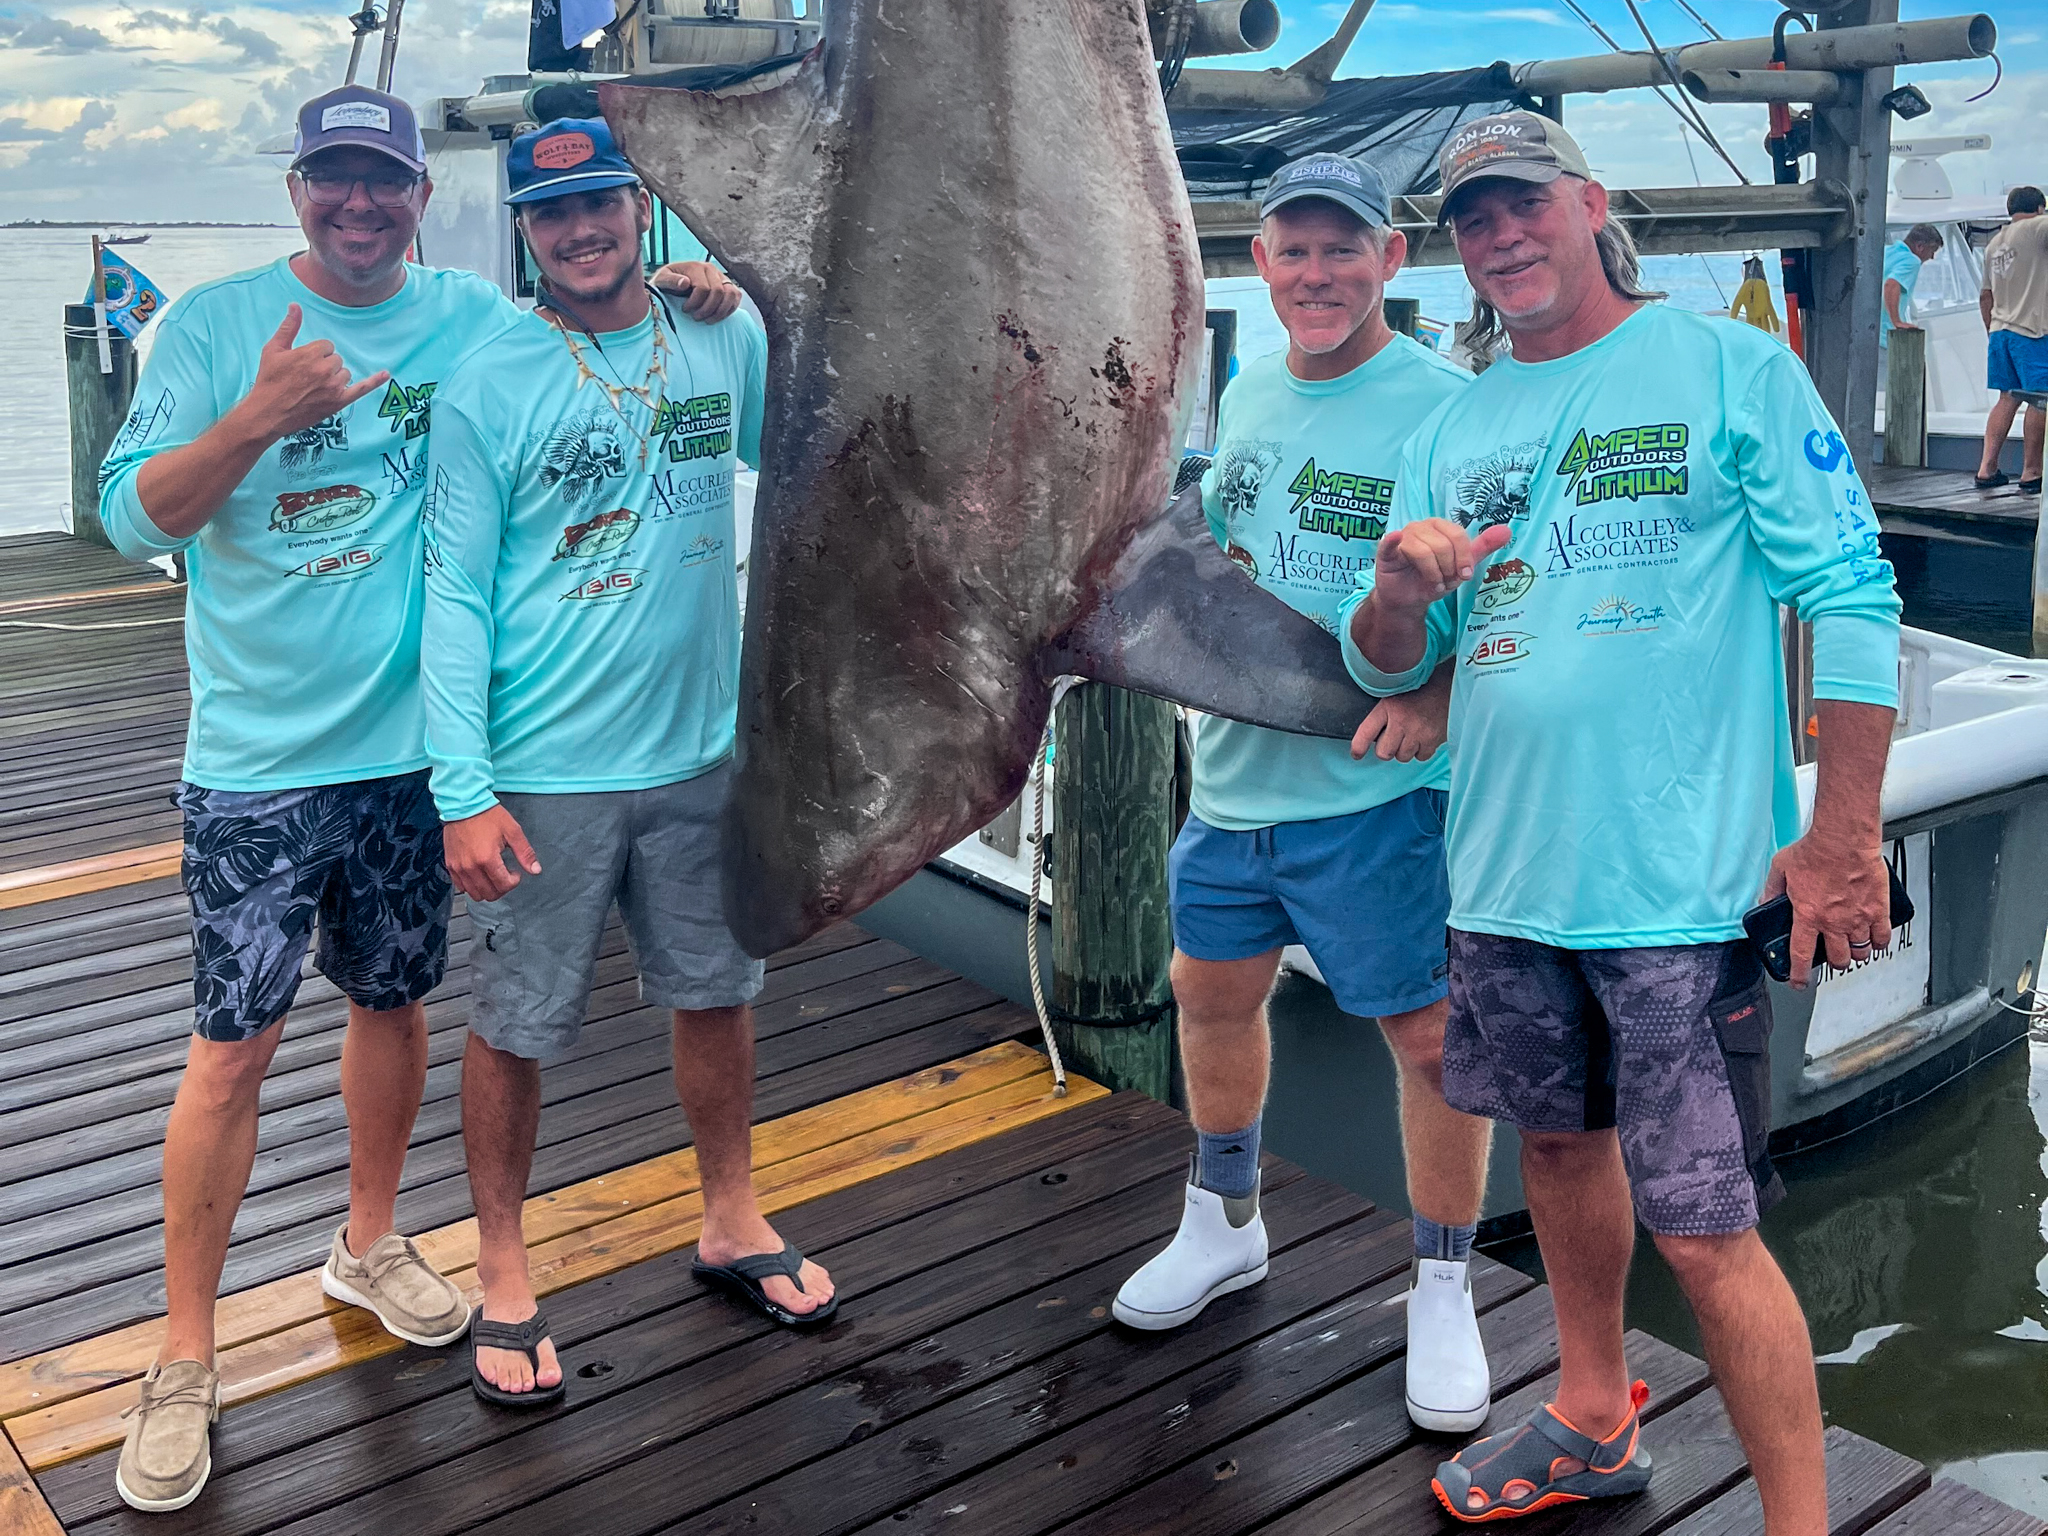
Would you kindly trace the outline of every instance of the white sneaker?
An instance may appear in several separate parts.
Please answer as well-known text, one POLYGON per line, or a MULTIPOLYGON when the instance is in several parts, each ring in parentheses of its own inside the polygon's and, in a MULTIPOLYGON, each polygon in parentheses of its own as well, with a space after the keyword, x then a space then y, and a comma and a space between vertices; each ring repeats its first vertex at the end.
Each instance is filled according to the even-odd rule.
POLYGON ((1125 1282, 1111 1307, 1115 1319, 1133 1328, 1156 1331, 1175 1328, 1195 1318, 1211 1300, 1264 1280, 1268 1269, 1268 1239, 1259 1208, 1258 1190, 1243 1198, 1224 1197, 1189 1183, 1180 1227, 1173 1241, 1125 1282))
POLYGON ((1412 1423, 1426 1430, 1450 1433, 1465 1432, 1479 1427, 1487 1416, 1490 1397, 1490 1373, 1476 1318, 1467 1262, 1417 1258, 1407 1306, 1406 1404, 1412 1423))

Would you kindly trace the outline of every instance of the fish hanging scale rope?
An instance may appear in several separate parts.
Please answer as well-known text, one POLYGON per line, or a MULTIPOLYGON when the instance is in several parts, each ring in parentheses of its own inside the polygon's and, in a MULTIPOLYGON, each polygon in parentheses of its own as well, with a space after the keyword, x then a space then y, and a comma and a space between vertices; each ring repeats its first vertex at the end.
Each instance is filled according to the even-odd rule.
POLYGON ((1085 680, 1069 676, 1058 679, 1053 685, 1051 706, 1039 747, 1034 758, 1031 779, 1033 798, 1032 855, 1026 923, 1026 948, 1029 982, 1034 1008, 1054 1073, 1055 1097, 1066 1097, 1066 1070, 1052 1030, 1052 1023, 1044 995, 1039 962, 1039 914, 1044 868, 1045 775, 1052 746, 1057 707, 1066 694, 1085 680))

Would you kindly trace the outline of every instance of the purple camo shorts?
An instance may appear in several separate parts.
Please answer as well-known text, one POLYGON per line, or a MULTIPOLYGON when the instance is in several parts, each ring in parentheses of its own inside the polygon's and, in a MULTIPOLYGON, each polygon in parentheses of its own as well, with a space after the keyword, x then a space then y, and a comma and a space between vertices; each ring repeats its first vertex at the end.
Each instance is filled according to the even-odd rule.
POLYGON ((1574 952, 1530 940, 1454 930, 1450 931, 1450 1010, 1444 1049, 1444 1091, 1452 1107, 1535 1131, 1617 1130, 1638 1219, 1654 1234, 1678 1236, 1726 1234, 1750 1229, 1785 1192, 1768 1154, 1770 1000, 1761 965, 1745 942, 1574 952))

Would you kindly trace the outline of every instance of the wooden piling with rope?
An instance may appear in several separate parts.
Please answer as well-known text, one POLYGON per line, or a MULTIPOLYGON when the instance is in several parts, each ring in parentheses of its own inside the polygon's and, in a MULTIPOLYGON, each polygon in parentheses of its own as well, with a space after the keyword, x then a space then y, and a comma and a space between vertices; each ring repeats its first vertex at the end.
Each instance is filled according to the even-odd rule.
POLYGON ((77 538, 105 547, 112 547, 99 515, 98 474, 100 463, 129 412, 136 385, 138 366, 133 342, 117 328, 104 324, 103 276, 95 244, 95 292, 103 297, 95 304, 65 305, 63 332, 70 428, 71 530, 77 538))
POLYGON ((1052 860, 1054 981, 1052 1003, 1055 1038, 1075 1071, 1115 1089, 1135 1089, 1163 1102, 1171 1099, 1174 1019, 1168 971, 1173 947, 1165 870, 1174 830, 1175 716, 1172 704, 1115 687, 1092 683, 1069 691, 1055 710, 1055 841, 1052 860))

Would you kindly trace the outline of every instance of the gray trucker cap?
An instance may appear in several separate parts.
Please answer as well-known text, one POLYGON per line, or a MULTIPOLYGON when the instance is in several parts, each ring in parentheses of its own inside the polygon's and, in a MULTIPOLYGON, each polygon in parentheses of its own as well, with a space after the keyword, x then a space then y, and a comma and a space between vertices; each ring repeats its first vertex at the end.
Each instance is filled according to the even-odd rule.
POLYGON ((1313 153, 1288 163, 1273 174, 1259 203, 1262 219, 1286 204, 1305 198, 1320 198, 1337 203, 1378 229, 1389 225, 1390 198, 1379 172, 1369 163, 1333 153, 1313 153))

